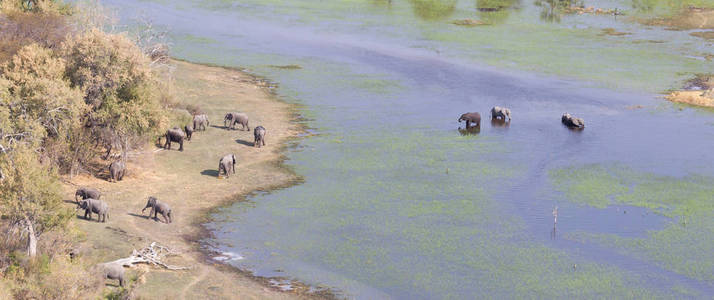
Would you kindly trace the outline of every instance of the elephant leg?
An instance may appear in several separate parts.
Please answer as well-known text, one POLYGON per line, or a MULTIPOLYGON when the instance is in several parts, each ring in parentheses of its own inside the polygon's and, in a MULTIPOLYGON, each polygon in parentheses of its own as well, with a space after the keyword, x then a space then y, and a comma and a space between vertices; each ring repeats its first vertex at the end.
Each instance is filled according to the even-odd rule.
POLYGON ((179 151, 183 151, 183 140, 180 140, 179 142, 180 146, 179 151))
POLYGON ((466 120, 466 128, 468 129, 470 126, 470 121, 468 120, 466 120))
POLYGON ((91 212, 89 210, 85 210, 85 213, 84 218, 87 220, 91 220, 91 212))
POLYGON ((164 221, 167 225, 169 222, 169 221, 167 217, 166 213, 162 213, 163 219, 164 217, 164 221))
POLYGON ((263 146, 265 146, 265 141, 263 137, 261 140, 263 146))

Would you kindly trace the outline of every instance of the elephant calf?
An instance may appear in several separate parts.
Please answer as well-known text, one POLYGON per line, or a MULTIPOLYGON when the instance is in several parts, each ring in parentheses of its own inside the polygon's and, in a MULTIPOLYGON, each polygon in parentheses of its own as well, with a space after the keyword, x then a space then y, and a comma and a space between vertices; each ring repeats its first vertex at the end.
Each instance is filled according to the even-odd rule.
POLYGON ((200 115, 195 115, 193 119, 193 129, 196 131, 205 131, 207 126, 210 125, 207 115, 203 114, 198 114, 200 115))
POLYGON ((97 222, 105 222, 108 217, 109 207, 107 203, 101 200, 89 198, 80 201, 78 205, 78 209, 80 208, 85 210, 84 218, 91 221, 91 214, 95 212, 98 216, 97 222))
POLYGON ((466 128, 467 128, 471 127, 471 123, 475 123, 474 127, 480 127, 481 115, 477 112, 467 112, 469 113, 462 114, 460 118, 459 117, 458 122, 465 121, 466 123, 466 128))
POLYGON ((171 148, 171 142, 175 142, 179 143, 180 146, 179 151, 183 151, 183 143, 185 136, 184 132, 177 127, 172 128, 174 129, 168 129, 165 135, 166 141, 164 145, 164 149, 170 150, 171 148))
POLYGON ((585 127, 583 118, 577 118, 567 113, 564 113, 561 118, 561 122, 565 125, 571 128, 579 128, 581 129, 585 127))
POLYGON ((506 120, 506 118, 509 122, 511 119, 511 113, 510 109, 504 107, 494 106, 491 110, 491 118, 494 119, 506 120))
POLYGON ((119 160, 112 163, 109 168, 110 174, 110 182, 112 181, 116 182, 123 179, 126 169, 125 164, 120 160, 119 160))
POLYGON ((254 128, 254 147, 258 147, 265 146, 265 141, 266 129, 262 126, 258 126, 254 128))
POLYGON ((158 201, 156 197, 150 196, 148 199, 146 206, 142 210, 142 215, 146 209, 151 208, 149 215, 150 218, 153 213, 155 220, 159 220, 157 216, 160 212, 164 219, 167 224, 172 222, 172 211, 169 205, 165 203, 158 201))
POLYGON ((245 113, 230 112, 225 115, 224 120, 224 127, 232 129, 235 129, 235 124, 241 124, 243 130, 250 131, 250 129, 248 123, 249 122, 248 117, 245 113), (227 122, 231 122, 229 123, 226 127, 227 122))
POLYGON ((120 264, 115 262, 113 263, 108 263, 100 264, 102 268, 102 275, 104 279, 114 279, 119 280, 119 285, 124 288, 125 274, 125 268, 120 264))
POLYGON ((190 124, 184 126, 184 131, 186 136, 186 140, 189 141, 191 140, 192 135, 194 131, 194 127, 190 124))
POLYGON ((99 200, 101 196, 101 194, 97 189, 86 187, 80 187, 80 188, 76 190, 75 196, 75 200, 78 204, 79 202, 78 197, 81 197, 82 200, 90 198, 99 200))
POLYGON ((219 164, 218 171, 218 175, 220 178, 221 172, 222 170, 227 178, 228 178, 230 173, 235 174, 235 169, 236 159, 234 154, 228 154, 220 159, 219 164))

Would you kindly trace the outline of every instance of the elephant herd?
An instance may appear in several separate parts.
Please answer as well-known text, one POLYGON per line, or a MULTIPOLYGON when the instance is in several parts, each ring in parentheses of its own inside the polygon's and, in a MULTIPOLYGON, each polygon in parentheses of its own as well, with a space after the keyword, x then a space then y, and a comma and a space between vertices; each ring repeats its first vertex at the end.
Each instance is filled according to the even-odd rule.
MULTIPOLYGON (((462 114, 458 121, 459 123, 465 120, 467 129, 474 127, 480 128, 481 116, 478 112, 469 112, 462 114)), ((492 120, 497 120, 511 122, 511 111, 509 108, 494 106, 490 111, 492 120)), ((566 126, 573 129, 583 129, 585 126, 584 120, 573 116, 568 113, 564 113, 561 118, 561 122, 566 126)))
MULTIPOLYGON (((92 214, 97 214, 97 222, 107 222, 110 208, 107 202, 101 199, 101 192, 94 188, 86 187, 79 187, 75 193, 76 210, 84 209, 84 219, 92 220, 92 214)), ((208 117, 204 114, 198 114, 193 117, 193 121, 182 128, 176 127, 167 130, 163 137, 165 138, 164 149, 171 150, 171 143, 179 143, 179 151, 183 151, 184 141, 190 141, 193 134, 199 131, 205 131, 210 124, 208 117)), ((162 216, 166 224, 172 223, 172 210, 169 204, 159 201, 155 196, 149 196, 145 205, 141 212, 143 215, 146 209, 150 209, 149 218, 159 221, 158 215, 162 216)), ((250 131, 248 114, 229 111, 224 118, 224 128, 229 130, 236 129, 237 124, 241 124, 241 130, 250 131)), ((235 173, 236 155, 228 154, 219 159, 218 175, 220 179, 222 172, 226 178, 235 173)), ((109 167, 109 182, 117 182, 122 180, 126 172, 126 166, 123 161, 118 160, 111 163, 109 167)), ((103 264, 104 277, 110 279, 118 279, 120 286, 124 286, 124 270, 122 266, 103 264)), ((254 130, 254 147, 265 146, 266 128, 258 125, 254 130)), ((158 142, 160 144, 161 135, 158 142)))

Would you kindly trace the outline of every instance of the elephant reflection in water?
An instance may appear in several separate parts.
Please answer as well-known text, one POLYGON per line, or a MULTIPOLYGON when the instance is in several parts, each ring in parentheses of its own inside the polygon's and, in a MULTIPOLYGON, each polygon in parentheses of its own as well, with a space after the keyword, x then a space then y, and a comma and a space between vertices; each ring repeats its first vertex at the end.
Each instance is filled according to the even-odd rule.
POLYGON ((473 135, 478 135, 480 132, 480 127, 472 126, 474 127, 462 128, 458 128, 459 133, 464 136, 473 135))

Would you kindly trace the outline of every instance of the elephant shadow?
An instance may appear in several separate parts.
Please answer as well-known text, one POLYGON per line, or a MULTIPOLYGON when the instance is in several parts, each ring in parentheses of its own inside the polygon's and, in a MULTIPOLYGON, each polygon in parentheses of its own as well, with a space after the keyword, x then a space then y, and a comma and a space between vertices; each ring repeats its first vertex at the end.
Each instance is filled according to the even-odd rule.
POLYGON ((253 147, 255 143, 247 141, 239 139, 236 139, 236 143, 241 144, 247 146, 253 147))
POLYGON ((211 127, 221 129, 229 129, 229 126, 224 126, 212 125, 208 125, 211 127))
POLYGON ((127 213, 128 215, 133 216, 139 218, 150 219, 150 216, 141 214, 131 213, 127 213))
POLYGON ((510 127, 510 121, 507 121, 503 119, 492 118, 491 121, 492 128, 493 127, 507 128, 510 127))
POLYGON ((201 174, 205 176, 218 177, 219 173, 218 170, 212 169, 207 169, 201 172, 201 174))
POLYGON ((471 126, 473 127, 463 128, 459 127, 458 130, 459 133, 463 136, 473 135, 477 135, 479 134, 481 129, 480 126, 471 126))

